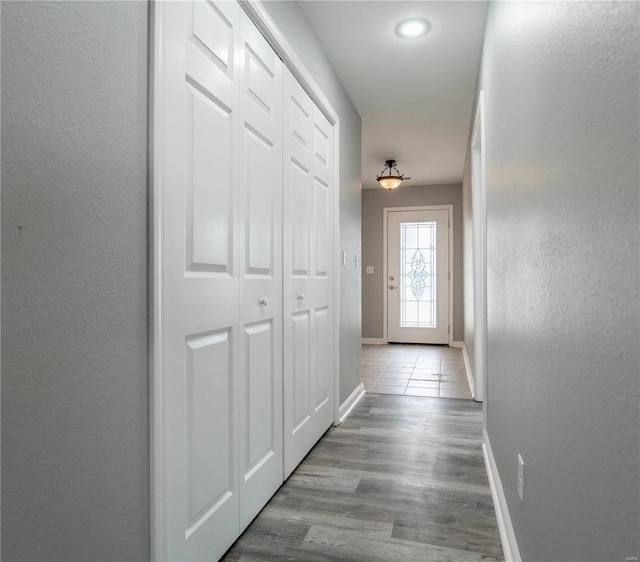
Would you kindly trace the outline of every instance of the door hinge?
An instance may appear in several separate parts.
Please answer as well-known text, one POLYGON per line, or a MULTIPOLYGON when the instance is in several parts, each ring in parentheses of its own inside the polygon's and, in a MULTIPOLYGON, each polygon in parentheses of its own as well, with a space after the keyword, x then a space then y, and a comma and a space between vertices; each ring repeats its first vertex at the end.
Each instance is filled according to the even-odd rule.
POLYGON ((451 278, 451 275, 449 271, 448 275, 448 279, 450 282, 451 278))
POLYGON ((448 331, 449 335, 451 332, 451 328, 452 327, 448 326, 448 331))

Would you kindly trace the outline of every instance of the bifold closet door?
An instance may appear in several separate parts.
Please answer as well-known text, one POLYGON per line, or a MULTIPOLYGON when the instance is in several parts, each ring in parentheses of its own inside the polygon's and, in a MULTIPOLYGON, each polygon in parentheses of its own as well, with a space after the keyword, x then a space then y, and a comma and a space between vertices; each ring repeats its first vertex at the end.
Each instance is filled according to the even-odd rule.
POLYGON ((154 385, 154 558, 165 560, 217 560, 282 482, 282 345, 281 268, 282 64, 236 3, 213 1, 155 2, 154 174, 156 307, 155 340, 158 350, 154 385))
POLYGON ((332 232, 333 171, 332 166, 333 144, 333 131, 331 126, 293 76, 285 68, 284 135, 284 253, 284 447, 285 479, 289 475, 333 421, 333 324, 332 269, 330 255, 332 232))
POLYGON ((241 326, 240 361, 241 431, 242 435, 240 495, 240 524, 242 531, 259 512, 282 483, 283 465, 282 396, 282 251, 283 63, 245 13, 241 11, 241 65, 240 202, 240 318, 241 326))

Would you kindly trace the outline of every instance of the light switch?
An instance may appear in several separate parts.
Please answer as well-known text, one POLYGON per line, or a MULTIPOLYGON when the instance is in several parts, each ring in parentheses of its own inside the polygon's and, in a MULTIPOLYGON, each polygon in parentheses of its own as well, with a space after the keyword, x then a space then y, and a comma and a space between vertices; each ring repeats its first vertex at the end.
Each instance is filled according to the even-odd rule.
POLYGON ((366 274, 373 274, 374 272, 374 267, 372 266, 366 266, 366 274))

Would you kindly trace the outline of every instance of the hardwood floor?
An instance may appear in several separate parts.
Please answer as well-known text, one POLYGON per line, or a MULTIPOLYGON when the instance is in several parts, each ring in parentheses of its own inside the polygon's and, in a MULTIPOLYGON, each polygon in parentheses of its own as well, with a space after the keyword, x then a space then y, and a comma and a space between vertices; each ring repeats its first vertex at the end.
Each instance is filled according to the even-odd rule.
POLYGON ((499 535, 481 450, 482 409, 480 404, 467 400, 368 394, 362 399, 342 425, 330 429, 224 557, 225 561, 385 561, 450 561, 503 560, 499 535))

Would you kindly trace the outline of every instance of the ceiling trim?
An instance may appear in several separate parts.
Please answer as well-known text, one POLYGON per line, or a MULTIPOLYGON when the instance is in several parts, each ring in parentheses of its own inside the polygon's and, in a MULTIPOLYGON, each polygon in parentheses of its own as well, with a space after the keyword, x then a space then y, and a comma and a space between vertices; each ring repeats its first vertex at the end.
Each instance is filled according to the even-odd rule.
POLYGON ((339 117, 332 105, 326 97, 317 83, 300 58, 296 53, 259 0, 237 0, 241 6, 291 72, 333 126, 338 123, 339 117))

